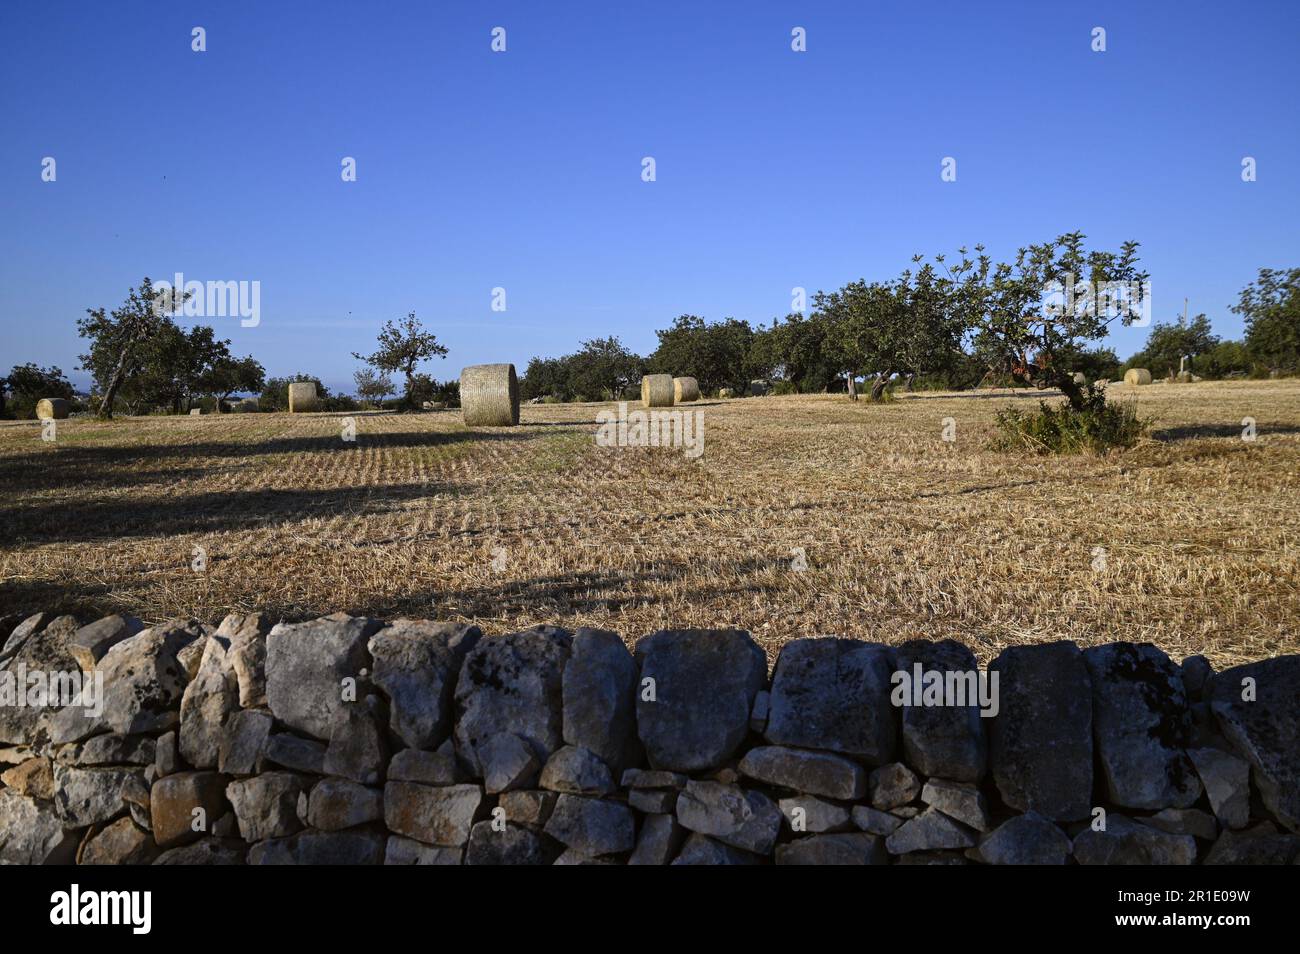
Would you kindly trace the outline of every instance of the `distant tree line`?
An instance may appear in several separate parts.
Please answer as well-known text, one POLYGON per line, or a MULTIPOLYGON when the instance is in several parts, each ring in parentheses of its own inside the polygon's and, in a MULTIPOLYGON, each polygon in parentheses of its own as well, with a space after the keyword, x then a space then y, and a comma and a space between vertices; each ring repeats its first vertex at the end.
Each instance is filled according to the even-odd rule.
MULTIPOLYGON (((859 378, 872 399, 880 399, 891 386, 961 389, 992 383, 1059 389, 1077 411, 1105 400, 1091 382, 1116 378, 1129 367, 1144 367, 1161 377, 1178 371, 1184 357, 1201 378, 1300 373, 1300 269, 1261 269, 1231 310, 1244 318, 1245 334, 1239 342, 1215 336, 1206 315, 1153 324, 1144 348, 1123 363, 1101 343, 1118 316, 1087 296, 1045 310, 1044 289, 1074 283, 1142 286, 1148 276, 1138 266, 1137 243, 1127 241, 1116 251, 1088 250, 1078 232, 1021 249, 1010 262, 994 263, 980 246, 928 261, 920 256, 893 280, 867 282, 864 278, 812 297, 809 314, 788 314, 764 328, 733 317, 714 322, 684 314, 656 333, 658 346, 643 358, 612 337, 586 340, 574 354, 531 359, 519 384, 524 400, 599 401, 634 396, 644 373, 694 376, 705 394, 728 388, 742 394, 753 379, 773 381, 778 392, 844 391, 856 399, 859 378)), ((253 356, 236 357, 210 326, 178 327, 171 319, 186 297, 173 289, 159 295, 147 277, 116 310, 89 309, 77 328, 89 345, 79 360, 94 382, 90 408, 107 417, 119 406, 131 413, 184 413, 195 405, 220 412, 233 394, 257 395, 259 410, 285 410, 290 381, 313 381, 327 409, 350 410, 365 406, 415 410, 430 401, 459 406, 458 381, 439 382, 418 367, 448 352, 414 315, 383 325, 374 353, 353 355, 367 365, 354 374, 357 396, 331 393, 311 374, 269 378, 253 356), (401 374, 402 394, 396 394, 392 374, 401 374)), ((40 398, 76 396, 62 369, 27 363, 0 377, 0 417, 31 417, 40 398)))
POLYGON ((1128 367, 1145 367, 1160 375, 1177 370, 1185 355, 1198 375, 1209 378, 1300 372, 1300 270, 1262 270, 1232 310, 1246 318, 1243 341, 1224 341, 1214 335, 1204 314, 1188 322, 1154 323, 1144 348, 1125 363, 1102 342, 1115 320, 1130 323, 1123 310, 1106 310, 1094 295, 1044 311, 1044 288, 1084 279, 1093 290, 1105 284, 1141 289, 1148 276, 1138 268, 1137 243, 1126 243, 1117 251, 1087 251, 1081 233, 1069 233, 1049 242, 1022 249, 1010 263, 994 264, 978 246, 971 255, 961 248, 955 261, 914 259, 913 266, 891 281, 855 281, 833 291, 814 294, 809 314, 790 314, 763 328, 731 317, 715 323, 687 314, 657 332, 658 347, 643 359, 612 338, 584 341, 577 352, 559 357, 533 357, 520 385, 524 399, 598 401, 635 395, 642 373, 666 373, 695 377, 706 394, 728 387, 741 394, 753 379, 772 380, 779 392, 813 393, 842 390, 856 397, 856 380, 864 379, 869 397, 880 400, 890 386, 965 389, 989 383, 1059 389, 1076 410, 1105 399, 1092 382, 1117 379, 1128 367))

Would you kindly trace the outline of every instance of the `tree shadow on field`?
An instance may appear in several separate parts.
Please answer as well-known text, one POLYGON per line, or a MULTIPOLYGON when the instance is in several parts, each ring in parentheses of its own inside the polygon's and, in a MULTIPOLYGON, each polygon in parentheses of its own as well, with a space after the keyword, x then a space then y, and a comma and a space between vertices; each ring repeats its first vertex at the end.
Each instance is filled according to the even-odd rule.
MULTIPOLYGON (((1244 424, 1204 424, 1202 425, 1188 425, 1165 428, 1152 431, 1151 438, 1164 442, 1210 438, 1242 438, 1244 424)), ((1288 425, 1263 425, 1256 427, 1256 438, 1271 435, 1287 435, 1300 434, 1300 426, 1288 425)))
POLYGON ((76 445, 43 444, 28 452, 0 456, 0 486, 9 491, 39 490, 104 485, 119 488, 158 483, 174 474, 176 480, 200 478, 210 470, 229 463, 266 456, 311 453, 347 454, 371 448, 435 448, 470 443, 531 440, 540 435, 476 431, 434 432, 368 432, 359 429, 357 443, 344 442, 339 433, 307 436, 274 437, 261 441, 200 441, 165 443, 123 443, 107 445, 76 445), (189 466, 166 463, 185 458, 189 466))
POLYGON ((16 546, 238 531, 306 520, 380 516, 403 509, 408 502, 441 493, 457 493, 458 485, 442 483, 389 486, 369 485, 303 489, 260 489, 217 491, 186 495, 170 494, 20 501, 8 495, 0 506, 0 522, 9 530, 7 543, 16 546))
POLYGON ((697 563, 654 561, 654 565, 643 569, 578 571, 513 579, 498 584, 445 591, 423 592, 368 608, 373 614, 385 618, 396 615, 428 613, 431 605, 441 614, 495 617, 505 612, 536 617, 538 622, 560 619, 567 615, 638 608, 663 604, 662 595, 634 592, 649 584, 676 584, 674 598, 691 603, 744 594, 761 594, 765 587, 745 580, 760 572, 789 564, 785 556, 769 559, 750 557, 726 564, 726 572, 741 579, 728 585, 721 585, 718 576, 697 563), (698 585, 687 585, 687 581, 698 581, 698 585))

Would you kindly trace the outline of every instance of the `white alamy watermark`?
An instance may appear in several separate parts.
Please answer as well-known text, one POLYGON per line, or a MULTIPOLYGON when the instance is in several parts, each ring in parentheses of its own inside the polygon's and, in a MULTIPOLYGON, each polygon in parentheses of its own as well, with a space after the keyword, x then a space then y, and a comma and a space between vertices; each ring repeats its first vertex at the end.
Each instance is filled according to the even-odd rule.
POLYGON ((921 663, 917 661, 910 670, 896 670, 891 677, 892 688, 890 699, 894 707, 963 707, 978 706, 982 718, 994 718, 999 712, 999 673, 976 670, 925 670, 921 663))
POLYGON ((1051 318, 1071 316, 1093 316, 1122 319, 1124 324, 1136 327, 1150 326, 1152 310, 1151 281, 1103 282, 1076 280, 1074 274, 1067 274, 1064 281, 1052 279, 1043 289, 1043 305, 1045 316, 1051 318))
POLYGON ((147 890, 117 891, 82 889, 74 882, 68 891, 56 891, 51 894, 50 924, 57 926, 103 925, 124 925, 132 927, 132 933, 139 935, 151 933, 151 892, 147 890))
POLYGON ((0 706, 8 708, 62 708, 72 706, 81 706, 89 717, 99 717, 103 712, 103 672, 28 670, 24 663, 20 663, 0 673, 0 706))
POLYGON ((257 327, 260 323, 260 281, 186 281, 182 273, 174 274, 174 282, 161 281, 155 284, 154 307, 158 314, 194 318, 239 317, 241 327, 257 327), (188 296, 182 304, 179 299, 182 295, 188 296))
POLYGON ((704 450, 704 412, 700 410, 636 410, 628 412, 628 402, 619 402, 617 412, 602 409, 597 416, 596 445, 603 447, 663 447, 682 448, 688 458, 699 458, 704 450))

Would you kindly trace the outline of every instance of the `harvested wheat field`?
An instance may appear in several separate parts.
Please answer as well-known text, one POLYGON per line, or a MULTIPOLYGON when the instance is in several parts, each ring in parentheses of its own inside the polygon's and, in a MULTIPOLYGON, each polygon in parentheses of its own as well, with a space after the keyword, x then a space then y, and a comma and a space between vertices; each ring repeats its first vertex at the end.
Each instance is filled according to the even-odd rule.
POLYGON ((828 395, 702 401, 706 449, 694 460, 680 449, 596 446, 596 404, 526 406, 518 426, 470 431, 456 412, 356 415, 357 442, 341 440, 341 414, 59 421, 56 442, 44 443, 36 422, 1 424, 0 612, 57 608, 88 613, 128 612, 149 620, 182 614, 213 621, 229 610, 261 608, 289 620, 337 611, 475 621, 492 633, 542 622, 612 628, 631 640, 662 626, 743 626, 773 654, 784 640, 813 634, 842 634, 890 642, 916 637, 964 639, 987 661, 1005 645, 1069 638, 1088 644, 1117 639, 1153 642, 1176 658, 1202 652, 1219 665, 1300 649, 1300 380, 1111 387, 1155 421, 1150 438, 1130 451, 1106 457, 1019 457, 986 450, 998 408, 1037 402, 1033 393, 922 393, 877 406, 828 395), (1241 438, 1246 417, 1256 420, 1256 440, 1241 438), (946 417, 955 423, 955 442, 942 440, 946 417))

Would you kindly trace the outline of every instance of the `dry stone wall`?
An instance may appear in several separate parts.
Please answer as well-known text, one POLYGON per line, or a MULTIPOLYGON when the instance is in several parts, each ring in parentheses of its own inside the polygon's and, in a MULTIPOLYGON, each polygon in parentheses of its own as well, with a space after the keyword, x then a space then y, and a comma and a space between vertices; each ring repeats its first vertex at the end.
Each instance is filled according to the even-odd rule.
POLYGON ((157 864, 956 864, 1295 863, 1300 846, 1300 656, 1278 657, 1215 673, 1201 656, 1176 663, 1150 645, 1118 643, 1083 649, 1068 641, 1007 649, 981 674, 969 649, 952 640, 888 646, 850 639, 799 639, 784 645, 770 678, 764 655, 748 634, 734 629, 657 631, 629 650, 614 632, 546 627, 487 637, 474 625, 336 616, 272 627, 262 615, 230 615, 216 627, 185 619, 148 627, 124 615, 89 622, 39 613, 0 627, 0 861, 8 863, 157 864))

